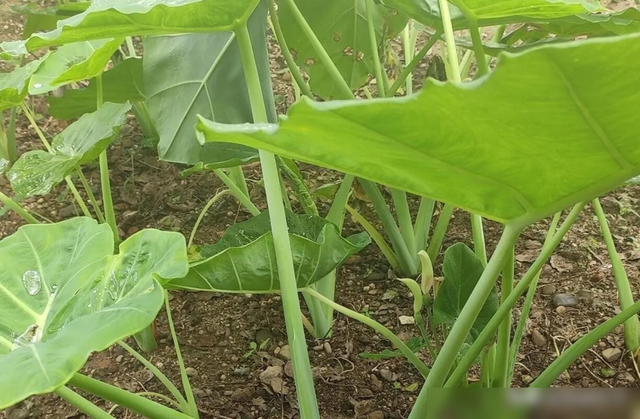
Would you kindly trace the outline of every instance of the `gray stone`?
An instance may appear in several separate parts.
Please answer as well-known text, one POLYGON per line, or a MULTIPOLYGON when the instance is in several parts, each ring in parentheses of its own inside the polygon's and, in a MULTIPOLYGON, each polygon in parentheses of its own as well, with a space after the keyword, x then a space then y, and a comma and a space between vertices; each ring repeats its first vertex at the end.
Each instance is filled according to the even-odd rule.
POLYGON ((567 307, 574 307, 578 306, 580 302, 578 298, 571 294, 564 294, 556 294, 553 298, 553 305, 556 307, 562 306, 567 307))

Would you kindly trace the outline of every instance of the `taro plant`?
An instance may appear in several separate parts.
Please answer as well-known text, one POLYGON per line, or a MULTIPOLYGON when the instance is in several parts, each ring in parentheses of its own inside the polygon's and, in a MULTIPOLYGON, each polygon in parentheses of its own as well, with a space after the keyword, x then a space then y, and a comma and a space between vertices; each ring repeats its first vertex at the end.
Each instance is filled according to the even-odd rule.
MULTIPOLYGON (((327 1, 321 5, 306 0, 174 1, 95 0, 85 11, 57 21, 55 29, 3 45, 2 58, 21 58, 27 51, 59 45, 59 49, 0 77, 0 109, 21 108, 49 150, 23 154, 8 174, 17 193, 44 193, 63 179, 74 192, 69 175, 82 164, 99 157, 105 221, 113 230, 83 218, 60 224, 24 227, 21 232, 84 223, 100 230, 112 248, 119 239, 110 194, 106 148, 133 101, 141 125, 158 134, 160 158, 192 166, 186 173, 212 169, 230 189, 212 197, 192 230, 190 245, 207 208, 225 194, 232 193, 254 217, 231 227, 218 243, 199 246, 186 270, 186 248, 163 268, 146 272, 153 289, 134 301, 144 307, 148 294, 160 296, 139 326, 119 329, 118 319, 103 322, 119 333, 87 351, 98 350, 141 330, 152 321, 163 299, 157 282, 170 289, 281 294, 302 419, 320 418, 305 337, 304 325, 318 338, 329 334, 334 310, 369 325, 389 340, 426 379, 409 419, 427 418, 427 407, 436 397, 430 389, 466 385, 470 366, 481 360, 483 387, 510 387, 517 353, 541 269, 589 200, 593 203, 613 265, 623 311, 579 339, 533 382, 534 387, 547 386, 596 341, 624 321, 628 347, 637 350, 639 302, 635 302, 597 197, 640 173, 639 131, 632 118, 640 109, 637 92, 639 65, 623 58, 638 52, 638 35, 621 35, 637 31, 637 10, 612 14, 593 2, 536 0, 517 7, 510 1, 462 0, 327 1), (340 236, 346 207, 369 231, 414 296, 414 313, 423 341, 411 347, 379 322, 335 302, 336 267, 369 243, 367 235, 340 236), (57 114, 80 118, 49 144, 24 101, 27 94, 93 78, 89 86, 49 101, 57 114), (265 39, 267 8, 272 29, 301 98, 279 122, 275 116, 265 39), (295 161, 303 161, 345 173, 326 218, 321 218, 295 161), (514 248, 523 228, 553 215, 546 241, 538 257, 517 284, 514 277, 514 248), (444 253, 444 284, 434 280, 434 266, 454 207, 470 213, 474 250, 456 244, 444 253), (432 47, 441 42, 447 82, 427 78, 420 92, 413 94, 413 72, 432 47), (371 200, 391 245, 347 203, 356 178, 371 200), (252 201, 241 165, 260 160, 268 210, 262 213, 252 201), (483 217, 505 225, 499 244, 489 259, 484 246, 483 217), (282 177, 293 187, 305 215, 288 210, 282 177), (396 69, 390 41, 401 33, 405 64, 396 69), (526 291, 525 307, 513 334, 512 308, 526 291), (143 35, 144 57, 141 67, 130 37, 143 35), (499 25, 492 41, 483 41, 479 27, 499 25), (414 46, 422 24, 430 38, 418 52, 414 46), (69 66, 58 64, 75 49, 84 53, 69 66), (419 209, 412 215, 407 193, 420 197, 419 209), (129 54, 124 61, 113 55, 125 40, 129 54), (312 320, 303 317, 298 295, 304 295, 312 320), (437 223, 431 228, 436 201, 444 203, 437 223), (494 69, 490 70, 490 58, 504 51, 494 69), (392 212, 380 184, 389 188, 392 212), (598 39, 567 42, 577 35, 598 39), (520 25, 506 35, 505 24, 520 25), (470 40, 453 32, 466 29, 470 40), (102 75, 109 60, 116 66, 102 75), (118 86, 122 74, 129 87, 118 86), (573 206, 560 225, 562 212, 573 206), (430 359, 419 353, 426 346, 430 359), (408 96, 395 98, 401 88, 408 96), (500 297, 495 284, 501 276, 500 297), (460 63, 459 49, 466 50, 460 63)), ((72 368, 46 386, 33 388, 5 401, 7 406, 31 394, 53 391, 99 417, 107 417, 66 390, 67 383, 151 417, 180 417, 140 398, 76 375, 89 352, 75 359, 72 368)), ((74 309, 59 316, 65 327, 51 332, 47 322, 7 326, 6 359, 56 340, 55 334, 64 334, 86 311, 74 309)), ((158 372, 185 416, 199 415, 182 367, 185 397, 158 372)), ((41 275, 62 257, 57 253, 41 261, 36 253, 37 269, 30 267, 0 283, 19 283, 27 270, 41 275)), ((39 221, 4 194, 1 200, 33 224, 39 221)), ((37 314, 54 308, 62 288, 41 306, 26 305, 37 314)), ((150 231, 125 240, 113 261, 127 258, 127 244, 150 231)), ((85 303, 92 294, 80 286, 71 298, 85 303)), ((9 157, 13 136, 4 135, 3 151, 9 157)), ((108 275, 97 280, 108 292, 108 275)), ((48 243, 28 246, 34 251, 54 244, 48 243)), ((19 240, 20 232, 1 243, 19 240)), ((87 346, 92 336, 81 336, 87 346)))

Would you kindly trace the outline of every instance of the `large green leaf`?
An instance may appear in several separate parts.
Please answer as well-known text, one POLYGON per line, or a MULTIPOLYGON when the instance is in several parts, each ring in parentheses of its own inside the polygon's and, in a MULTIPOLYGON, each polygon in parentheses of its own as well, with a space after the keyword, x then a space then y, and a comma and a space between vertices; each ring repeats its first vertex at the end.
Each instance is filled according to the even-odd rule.
MULTIPOLYGON (((433 312, 433 321, 437 324, 445 324, 449 326, 453 326, 466 303, 473 292, 478 281, 484 270, 483 263, 472 250, 462 243, 458 243, 447 249, 445 253, 443 265, 444 280, 434 303, 433 312)), ((494 287, 479 314, 467 338, 467 343, 472 343, 482 331, 498 309, 498 300, 497 293, 494 287)))
POLYGON ((599 36, 622 35, 630 34, 640 32, 640 10, 634 7, 618 12, 609 14, 583 15, 574 16, 535 24, 535 26, 547 32, 559 36, 571 37, 584 36, 594 37, 599 36))
POLYGON ((53 152, 38 150, 30 151, 23 154, 10 169, 7 175, 15 192, 19 195, 24 197, 46 194, 76 168, 83 164, 90 162, 98 158, 101 152, 105 150, 111 142, 121 126, 125 121, 127 112, 132 108, 130 104, 120 104, 106 103, 97 111, 83 116, 55 137, 52 146, 53 152))
MULTIPOLYGON (((370 42, 366 12, 366 0, 327 0, 323 1, 309 0, 295 0, 296 4, 340 72, 351 88, 355 90, 363 86, 374 71, 373 53, 370 42)), ((309 74, 311 90, 323 98, 340 97, 339 89, 296 20, 287 2, 281 2, 278 11, 284 36, 297 64, 309 74)), ((373 21, 379 45, 384 37, 394 37, 406 24, 407 19, 400 16, 397 12, 380 5, 373 7, 373 21)))
MULTIPOLYGON (((103 73, 103 89, 104 101, 114 103, 139 102, 145 100, 142 67, 142 58, 129 58, 119 63, 112 69, 103 73)), ((81 116, 86 113, 94 112, 97 108, 97 91, 95 82, 91 81, 86 88, 66 90, 61 97, 51 96, 47 97, 50 115, 58 119, 73 119, 81 116)))
POLYGON ((122 39, 107 39, 74 43, 61 46, 58 50, 52 53, 45 59, 31 78, 29 86, 29 94, 34 95, 43 94, 54 90, 61 85, 93 78, 102 73, 113 54, 122 43, 122 39))
MULTIPOLYGON (((173 288, 225 292, 258 293, 277 293, 280 289, 278 273, 268 211, 249 220, 231 226, 220 241, 212 246, 205 246, 199 253, 204 260, 193 264, 186 277, 168 282, 167 286, 173 288)), ((343 263, 349 256, 356 253, 370 243, 370 237, 365 233, 359 233, 345 239, 341 237, 337 227, 322 218, 308 215, 301 215, 288 212, 287 217, 291 243, 291 247, 298 287, 305 288, 319 280, 343 263)))
MULTIPOLYGON (((252 121, 252 114, 238 44, 232 32, 220 33, 154 37, 145 39, 144 73, 147 102, 152 120, 160 136, 158 149, 161 159, 173 162, 194 165, 200 163, 208 168, 230 167, 256 160, 258 156, 257 150, 237 145, 211 144, 203 147, 198 143, 193 128, 199 114, 224 123, 239 123, 252 121)), ((250 18, 248 25, 262 84, 263 94, 271 122, 276 120, 275 108, 271 86, 268 55, 265 38, 266 4, 261 4, 250 18)))
POLYGON ((53 7, 42 7, 34 1, 26 4, 14 6, 11 9, 16 13, 27 16, 23 32, 23 37, 27 38, 32 34, 36 32, 45 31, 55 29, 58 21, 85 11, 91 3, 89 2, 66 3, 53 7))
POLYGON ((39 59, 31 62, 21 67, 15 69, 9 73, 0 73, 0 111, 16 106, 20 105, 26 96, 28 92, 29 81, 33 74, 39 67, 42 63, 43 59, 39 59))
POLYGON ((50 32, 34 34, 26 41, 26 48, 32 50, 40 47, 107 38, 114 38, 135 35, 150 35, 223 31, 232 30, 245 22, 260 0, 94 0, 89 8, 82 13, 58 22, 56 29, 50 32))
POLYGON ((113 234, 108 226, 87 218, 76 218, 61 223, 23 226, 16 233, 0 241, 0 372, 0 410, 32 395, 49 392, 66 383, 84 364, 92 352, 104 350, 116 342, 141 330, 152 322, 163 302, 163 292, 154 275, 171 278, 184 276, 188 269, 184 239, 179 233, 145 230, 132 236, 120 245, 119 254, 114 255, 113 234))
POLYGON ((197 127, 206 140, 232 142, 272 151, 280 155, 335 169, 397 188, 450 203, 497 221, 529 223, 581 201, 592 199, 640 173, 640 125, 635 122, 640 112, 640 60, 628 60, 640 53, 640 36, 629 36, 547 46, 516 55, 504 54, 493 74, 467 84, 443 83, 429 80, 421 92, 411 97, 368 101, 341 101, 318 103, 304 100, 294 106, 280 125, 248 125, 237 127, 213 123, 202 119, 197 127))
MULTIPOLYGON (((597 3, 581 0, 459 0, 478 20, 480 26, 485 26, 514 23, 540 21, 586 13, 604 11, 597 3)), ((441 15, 437 0, 381 0, 384 4, 403 11, 425 25, 438 28, 442 27, 441 15)), ((460 10, 450 3, 451 18, 455 29, 462 29, 467 27, 466 19, 460 10)))

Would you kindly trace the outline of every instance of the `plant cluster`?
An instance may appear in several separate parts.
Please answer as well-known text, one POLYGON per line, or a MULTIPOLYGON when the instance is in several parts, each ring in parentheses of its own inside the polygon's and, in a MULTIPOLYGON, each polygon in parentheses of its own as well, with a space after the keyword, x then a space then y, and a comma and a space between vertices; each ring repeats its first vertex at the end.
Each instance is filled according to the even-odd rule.
POLYGON ((0 133, 0 169, 10 181, 15 197, 0 193, 0 201, 30 224, 0 242, 0 410, 33 395, 53 392, 93 418, 113 418, 72 389, 79 389, 153 419, 200 417, 169 311, 168 290, 238 293, 281 293, 301 418, 320 419, 305 334, 321 339, 331 334, 335 310, 371 327, 399 348, 376 356, 403 356, 426 378, 409 418, 425 419, 437 397, 430 389, 474 386, 500 388, 510 387, 517 355, 541 269, 586 205, 592 202, 612 264, 622 311, 579 339, 532 382, 531 387, 547 387, 596 341, 624 322, 627 348, 635 354, 640 346, 639 302, 635 301, 598 197, 640 174, 640 61, 628 58, 640 54, 640 10, 633 8, 614 13, 587 0, 325 0, 96 0, 46 7, 26 6, 15 9, 28 17, 23 40, 0 44, 0 57, 16 68, 0 75, 0 109, 5 115, 0 133), (210 198, 188 239, 177 233, 147 229, 121 240, 111 193, 107 152, 130 112, 134 114, 146 138, 156 141, 160 160, 188 166, 183 175, 212 170, 228 188, 210 198), (336 302, 336 268, 373 240, 414 297, 414 316, 421 338, 406 343, 383 325, 336 302), (118 343, 163 382, 171 396, 152 394, 167 402, 161 404, 78 373, 91 354, 118 343), (133 335, 142 351, 152 351, 156 345, 151 323, 165 304, 182 378, 182 391, 123 339, 133 335), (254 217, 230 227, 219 242, 193 247, 194 237, 208 209, 224 195, 233 195, 254 217), (53 224, 20 205, 21 198, 47 194, 58 184, 66 185, 85 216, 53 224), (298 98, 286 116, 276 117, 266 40, 268 26, 280 47, 298 98), (535 262, 517 282, 514 277, 514 248, 524 228, 551 216, 547 238, 535 262), (457 243, 445 251, 442 282, 433 273, 454 208, 470 212, 474 250, 457 243), (28 97, 46 96, 52 117, 75 121, 51 139, 39 127, 28 97), (340 182, 314 192, 305 182, 297 163, 304 162, 345 173, 340 182), (261 213, 252 199, 241 166, 260 161, 268 210, 261 213), (18 114, 26 116, 45 148, 17 154, 15 128, 18 114), (347 202, 356 185, 366 192, 384 230, 380 230, 347 202), (501 239, 489 258, 485 246, 483 218, 503 224, 501 239), (97 160, 100 168, 101 199, 95 198, 82 167, 97 160), (431 59, 426 81, 416 79, 414 71, 436 44, 442 53, 431 59), (341 232, 347 212, 365 231, 345 238, 341 232), (479 363, 482 374, 479 383, 469 384, 468 370, 479 363), (517 325, 512 324, 514 304, 527 294, 517 325), (332 199, 328 214, 318 212, 318 195, 332 199), (291 186, 299 205, 292 206, 283 184, 291 186), (419 198, 419 210, 411 213, 410 194, 419 198), (493 39, 483 39, 481 28, 492 27, 493 39), (309 319, 301 313, 301 294, 309 311, 309 319), (402 45, 403 63, 397 57, 396 40, 402 45), (144 50, 142 58, 135 52, 138 39, 144 50), (63 95, 50 94, 64 86, 63 95), (423 87, 414 93, 415 80, 423 87))

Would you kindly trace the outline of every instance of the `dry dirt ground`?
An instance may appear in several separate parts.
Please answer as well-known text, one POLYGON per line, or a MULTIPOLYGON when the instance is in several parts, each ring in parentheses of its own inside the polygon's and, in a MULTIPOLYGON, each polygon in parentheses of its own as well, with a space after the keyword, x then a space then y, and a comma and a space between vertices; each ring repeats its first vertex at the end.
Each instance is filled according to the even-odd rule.
MULTIPOLYGON (((268 419, 296 417, 296 403, 279 296, 253 296, 182 292, 172 294, 171 305, 179 338, 203 418, 268 419), (260 378, 269 366, 283 367, 284 387, 274 387, 260 378), (249 353, 252 341, 264 346, 255 353, 249 353)), ((524 386, 574 341, 620 310, 611 267, 593 212, 588 208, 560 245, 551 262, 544 267, 516 369, 513 386, 524 386), (569 294, 576 298, 576 306, 558 309, 552 300, 559 294, 569 294)), ((416 396, 415 385, 422 383, 419 374, 402 359, 368 361, 357 355, 363 352, 380 352, 391 345, 365 326, 338 315, 333 337, 323 341, 307 338, 323 417, 333 419, 398 419, 406 417, 416 396)), ((159 161, 153 148, 147 147, 133 119, 129 121, 117 143, 108 150, 119 226, 126 236, 146 227, 176 230, 188 235, 203 205, 222 185, 213 174, 204 173, 182 179, 176 166, 159 161)), ((411 299, 389 271, 388 264, 373 244, 339 270, 337 302, 373 317, 407 339, 419 333, 411 326, 400 326, 398 316, 411 314, 411 299)), ((622 328, 617 329, 582 356, 554 385, 565 387, 637 387, 639 378, 630 354, 624 351, 622 328), (603 351, 618 348, 623 355, 607 362, 603 351)), ((618 189, 602 199, 636 296, 639 295, 640 238, 640 216, 637 212, 640 187, 632 186, 618 189)), ((134 392, 163 391, 148 371, 118 346, 92 356, 83 373, 134 392)), ((35 397, 4 413, 6 419, 45 418, 51 419, 84 418, 77 410, 52 396, 35 397)), ((221 201, 210 210, 197 237, 197 243, 215 242, 229 225, 250 216, 231 199, 221 201)), ((78 213, 65 189, 59 188, 46 197, 23 200, 25 206, 57 222, 78 213)), ((164 313, 156 321, 160 347, 149 359, 177 383, 180 379, 164 313)), ((526 230, 517 250, 517 274, 524 273, 544 240, 548 219, 526 230)), ((20 37, 21 19, 8 12, 9 5, 17 2, 0 0, 0 41, 20 37)), ((460 241, 470 243, 469 219, 465 213, 456 212, 444 247, 460 241)), ((20 116, 18 134, 20 152, 40 147, 36 134, 20 116)), ((274 71, 273 76, 282 112, 292 100, 291 89, 282 72, 274 71)), ((336 180, 336 174, 305 165, 302 172, 313 187, 336 180)), ((50 135, 65 127, 47 116, 46 104, 35 101, 40 126, 50 135)), ((245 167, 254 199, 264 208, 263 192, 259 184, 259 166, 245 167)), ((0 239, 12 233, 23 223, 16 215, 7 212, 0 217, 0 239)), ((486 221, 487 245, 492 251, 502 228, 486 221)), ((84 169, 95 189, 99 193, 99 174, 96 166, 84 169)), ((351 204, 359 207, 370 220, 376 219, 368 204, 354 197, 351 204)), ((276 46, 271 46, 275 68, 282 63, 276 46)), ((7 180, 0 176, 0 191, 11 194, 7 180)), ((113 415, 122 418, 136 417, 118 408, 113 415)), ((353 223, 347 223, 347 233, 359 230, 353 223)), ((111 404, 98 401, 99 406, 110 408, 111 404)), ((326 211, 329 203, 323 202, 320 211, 326 211)))

